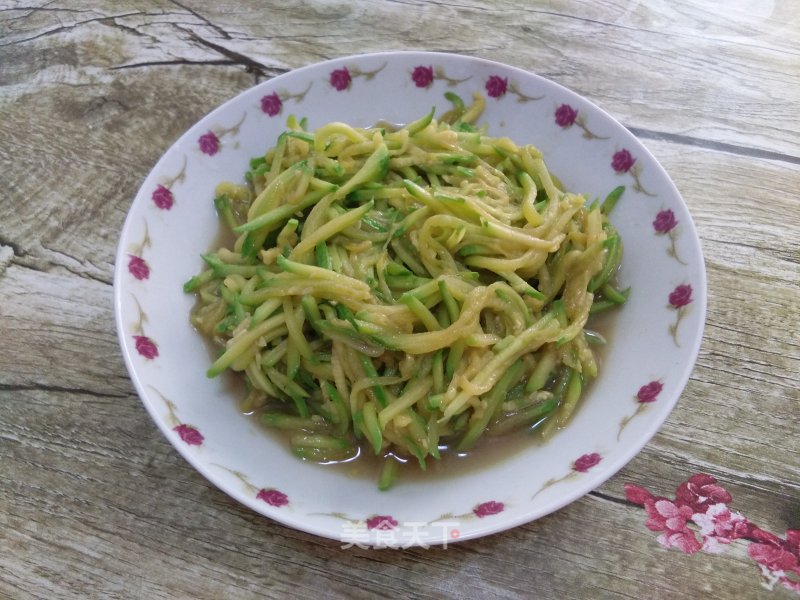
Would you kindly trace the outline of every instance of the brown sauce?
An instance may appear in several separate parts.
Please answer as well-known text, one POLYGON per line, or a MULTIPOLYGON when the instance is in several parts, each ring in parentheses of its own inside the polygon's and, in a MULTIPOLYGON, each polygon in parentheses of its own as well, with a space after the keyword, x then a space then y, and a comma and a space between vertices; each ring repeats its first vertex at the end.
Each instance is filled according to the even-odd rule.
MULTIPOLYGON (((463 475, 491 467, 530 447, 544 443, 535 428, 526 428, 501 435, 491 435, 488 430, 468 452, 458 452, 444 445, 440 446, 441 459, 426 457, 426 471, 421 469, 416 458, 396 457, 401 464, 397 476, 397 482, 422 481, 429 479, 456 478, 463 475)), ((323 463, 304 461, 318 468, 332 469, 350 478, 364 478, 377 481, 383 464, 383 456, 376 456, 368 444, 364 443, 357 448, 355 456, 346 460, 323 463)), ((586 328, 610 339, 619 310, 610 310, 590 318, 586 328)), ((221 376, 231 398, 241 405, 247 393, 243 375, 226 370, 221 376)), ((276 435, 283 443, 287 453, 291 453, 290 438, 293 432, 278 430, 262 424, 260 419, 263 409, 244 413, 248 418, 255 419, 267 435, 276 435)), ((213 252, 222 247, 232 248, 236 238, 226 227, 221 225, 209 251, 213 252)), ((600 378, 604 375, 603 364, 608 346, 593 346, 600 378)), ((206 339, 210 363, 218 356, 219 347, 206 339)), ((582 396, 577 411, 591 393, 591 386, 582 396)))
MULTIPOLYGON (((397 483, 433 479, 456 478, 477 471, 490 468, 533 446, 547 443, 533 427, 514 431, 501 435, 491 435, 489 430, 478 440, 473 448, 466 452, 458 452, 444 445, 439 446, 441 459, 426 457, 426 470, 422 471, 415 457, 394 457, 401 463, 396 479, 397 483)), ((321 463, 304 461, 318 468, 334 470, 349 478, 363 478, 377 482, 385 455, 376 456, 367 442, 358 446, 355 456, 346 460, 321 463)), ((601 334, 608 340, 619 311, 608 311, 591 317, 586 328, 601 334)), ((274 429, 261 423, 260 416, 263 410, 246 413, 249 418, 255 419, 267 435, 276 435, 283 443, 287 453, 291 453, 290 437, 294 433, 274 429)), ((240 399, 244 397, 244 387, 241 377, 231 377, 231 396, 240 399)), ((603 377, 603 362, 608 346, 593 346, 599 372, 599 377, 603 377)), ((591 393, 591 385, 582 396, 577 411, 591 393)))

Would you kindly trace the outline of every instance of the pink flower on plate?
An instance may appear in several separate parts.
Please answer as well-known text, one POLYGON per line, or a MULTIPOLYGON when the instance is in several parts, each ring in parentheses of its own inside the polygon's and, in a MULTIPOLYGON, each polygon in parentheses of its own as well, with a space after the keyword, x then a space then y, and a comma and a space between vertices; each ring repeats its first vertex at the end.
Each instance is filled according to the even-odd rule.
POLYGON ((205 437, 194 427, 183 423, 173 427, 173 431, 177 432, 182 441, 189 445, 202 445, 205 437))
POLYGON ((434 79, 434 72, 432 66, 420 66, 415 67, 412 73, 412 79, 417 87, 422 88, 426 88, 430 86, 434 79))
POLYGON ((617 438, 619 440, 623 430, 629 423, 646 409, 647 405, 656 401, 663 389, 663 385, 660 381, 654 380, 640 387, 634 398, 637 402, 636 409, 631 415, 625 417, 621 420, 617 438))
POLYGON ((732 501, 732 496, 726 489, 719 485, 713 476, 705 474, 695 474, 686 481, 680 484, 676 490, 676 504, 689 507, 694 513, 704 513, 710 506, 721 503, 726 504, 732 501))
POLYGON ((641 387, 637 393, 636 397, 639 403, 650 403, 655 401, 663 388, 663 384, 658 381, 651 381, 651 382, 641 387))
POLYGON ((675 228, 678 223, 672 210, 668 209, 664 209, 657 213, 656 217, 652 224, 657 235, 666 235, 670 240, 670 245, 666 253, 683 265, 687 264, 678 254, 676 245, 677 239, 675 228))
POLYGON ((163 185, 159 184, 151 196, 153 201, 159 209, 168 210, 174 205, 174 197, 171 190, 163 185))
POLYGON ((392 517, 387 515, 376 515, 366 520, 367 529, 371 530, 375 529, 380 530, 390 530, 395 528, 399 523, 392 517))
POLYGON ((691 303, 692 299, 692 287, 688 284, 681 284, 676 287, 669 295, 668 299, 671 306, 677 309, 684 307, 691 303))
POLYGON ((556 124, 563 128, 569 127, 574 124, 578 116, 578 111, 567 104, 563 104, 555 111, 555 120, 556 124))
POLYGON ((485 87, 489 96, 493 98, 500 98, 506 94, 508 86, 508 82, 507 78, 502 78, 496 75, 491 75, 486 82, 485 87))
POLYGON ((270 488, 271 489, 262 489, 258 491, 256 498, 263 501, 272 506, 277 507, 281 507, 289 504, 288 496, 279 490, 270 488))
POLYGON ((473 509, 473 513, 480 518, 501 513, 505 508, 504 503, 495 501, 487 501, 478 505, 473 509))
POLYGON ((676 227, 677 221, 672 210, 668 209, 659 212, 652 224, 656 232, 660 234, 666 234, 676 227))
POLYGON ((616 152, 613 156, 611 166, 618 173, 626 173, 635 165, 636 160, 627 149, 623 149, 616 152))
POLYGON ((135 348, 140 355, 147 359, 155 359, 159 354, 157 346, 153 340, 146 336, 142 335, 134 335, 133 337, 135 341, 135 348))
POLYGON ((673 340, 678 348, 680 345, 678 338, 678 328, 686 313, 686 308, 692 301, 692 286, 688 284, 682 284, 677 286, 668 296, 669 307, 676 310, 677 314, 675 323, 669 325, 669 331, 672 336, 673 340))
POLYGON ((342 91, 350 87, 352 79, 351 75, 348 69, 346 67, 334 70, 330 74, 329 82, 338 91, 342 91))
POLYGON ((146 261, 140 257, 129 253, 128 271, 138 280, 144 280, 149 278, 150 270, 146 261))
POLYGON ((262 97, 260 103, 262 111, 271 117, 278 115, 281 111, 283 104, 282 100, 277 93, 273 92, 273 93, 262 97))
POLYGON ((602 458, 600 454, 596 453, 589 454, 584 454, 574 461, 573 468, 576 472, 584 473, 601 462, 602 458))
POLYGON ((213 131, 209 131, 197 140, 201 151, 202 152, 210 156, 214 155, 219 151, 220 143, 219 139, 213 131))

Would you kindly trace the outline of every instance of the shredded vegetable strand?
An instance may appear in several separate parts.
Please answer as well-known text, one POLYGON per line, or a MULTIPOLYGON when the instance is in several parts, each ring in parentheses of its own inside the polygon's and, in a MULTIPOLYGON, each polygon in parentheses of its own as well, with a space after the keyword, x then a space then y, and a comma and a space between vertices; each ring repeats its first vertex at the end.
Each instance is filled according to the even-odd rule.
POLYGON ((548 169, 539 149, 492 136, 475 126, 485 104, 479 95, 469 107, 450 93, 454 108, 437 121, 433 111, 404 127, 358 128, 334 122, 306 133, 294 117, 271 150, 251 161, 244 185, 220 183, 215 202, 223 224, 236 236, 235 243, 203 256, 207 269, 183 286, 198 297, 191 322, 222 348, 207 374, 213 377, 228 369, 241 372, 248 385, 247 410, 259 409, 266 426, 290 431, 293 451, 302 458, 323 462, 349 459, 362 447, 386 460, 379 482, 381 490, 390 487, 397 471, 396 458, 414 458, 422 468, 445 447, 470 448, 485 434, 501 434, 514 429, 535 429, 547 435, 565 425, 599 367, 589 344, 605 338, 585 328, 590 314, 624 303, 630 290, 617 290, 613 281, 622 257, 622 240, 607 218, 623 189, 617 188, 602 205, 566 191, 548 169))

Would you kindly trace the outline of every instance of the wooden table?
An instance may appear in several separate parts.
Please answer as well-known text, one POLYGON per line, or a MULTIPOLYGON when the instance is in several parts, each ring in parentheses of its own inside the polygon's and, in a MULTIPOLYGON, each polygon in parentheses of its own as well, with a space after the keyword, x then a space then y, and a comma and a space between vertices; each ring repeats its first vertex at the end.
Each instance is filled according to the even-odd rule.
POLYGON ((504 0, 412 2, 354 0, 349 2, 149 0, 55 2, 0 2, 0 458, 0 598, 476 597, 541 598, 773 598, 800 595, 800 393, 800 11, 793 0, 552 1, 519 3, 504 0), (426 49, 463 53, 510 63, 559 82, 602 106, 642 139, 670 173, 688 204, 701 235, 710 284, 707 324, 698 363, 678 406, 659 433, 629 465, 603 486, 553 515, 505 533, 440 549, 388 550, 341 549, 340 544, 285 528, 238 505, 196 473, 160 434, 139 402, 121 359, 112 312, 112 272, 118 233, 138 187, 157 159, 186 128, 220 103, 258 82, 303 65, 347 54, 396 49, 426 49))

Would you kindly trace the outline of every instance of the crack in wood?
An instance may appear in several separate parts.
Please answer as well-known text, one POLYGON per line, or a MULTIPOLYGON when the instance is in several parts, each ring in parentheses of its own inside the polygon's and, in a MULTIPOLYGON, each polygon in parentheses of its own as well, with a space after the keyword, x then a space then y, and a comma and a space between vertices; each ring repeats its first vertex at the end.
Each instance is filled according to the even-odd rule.
POLYGON ((103 24, 122 31, 130 33, 141 38, 146 38, 157 45, 160 41, 157 37, 141 31, 136 27, 131 26, 118 22, 116 17, 109 17, 108 19, 100 21, 103 24))
POLYGON ((638 507, 636 505, 623 498, 618 497, 594 490, 595 491, 590 491, 587 495, 591 496, 598 499, 629 507, 638 507))
POLYGON ((284 73, 288 70, 268 66, 248 56, 211 41, 207 40, 193 31, 185 27, 176 24, 175 27, 187 34, 192 41, 201 46, 209 48, 226 57, 235 63, 245 67, 246 72, 257 74, 266 77, 273 77, 284 73))
POLYGON ((193 9, 175 0, 170 0, 171 3, 186 11, 210 27, 220 35, 224 39, 230 40, 231 38, 227 31, 217 25, 210 20, 193 9))
POLYGON ((110 70, 119 70, 140 68, 144 68, 154 66, 171 66, 178 65, 201 66, 242 66, 239 62, 229 59, 192 60, 186 59, 171 59, 173 60, 151 61, 147 61, 136 63, 132 63, 111 67, 110 70))
POLYGON ((0 278, 4 275, 7 268, 12 262, 15 256, 15 253, 12 247, 0 244, 0 278))
POLYGON ((0 383, 0 392, 37 392, 60 393, 86 395, 99 398, 106 398, 121 399, 133 397, 129 394, 118 394, 103 392, 82 388, 74 388, 63 386, 59 386, 32 384, 27 385, 23 384, 6 384, 0 383))
POLYGON ((105 16, 97 17, 80 21, 67 25, 62 25, 53 29, 48 30, 27 38, 24 38, 0 44, 1 47, 16 45, 72 30, 83 25, 91 23, 102 23, 111 19, 122 18, 139 15, 146 16, 152 16, 147 13, 139 12, 131 12, 118 15, 105 16))
POLYGON ((4 19, 5 23, 27 19, 36 13, 46 12, 59 13, 70 13, 85 14, 89 13, 96 14, 98 11, 91 9, 80 9, 58 8, 50 8, 46 6, 39 7, 23 6, 25 7, 3 8, 5 7, 0 8, 0 14, 4 14, 10 12, 17 12, 28 11, 17 16, 12 16, 4 19))
POLYGON ((21 257, 25 255, 21 248, 18 244, 0 235, 0 247, 6 247, 10 248, 13 253, 14 257, 21 257))
POLYGON ((75 269, 62 264, 56 265, 62 267, 70 273, 79 277, 83 279, 87 279, 93 281, 103 284, 107 286, 113 286, 113 278, 107 278, 87 272, 82 272, 75 269))
MULTIPOLYGON (((75 267, 59 262, 52 261, 40 256, 36 257, 29 254, 23 255, 15 252, 5 267, 12 265, 18 268, 28 269, 38 273, 49 273, 54 269, 60 268, 75 276, 100 283, 107 286, 113 286, 113 278, 104 277, 100 275, 91 273, 87 271, 81 271, 75 267)), ((47 248, 43 248, 49 252, 69 256, 62 252, 47 248)), ((3 275, 4 269, 0 267, 0 276, 3 275)), ((0 243, 0 248, 9 246, 0 243)), ((83 265, 81 261, 74 260, 80 264, 83 265)))
MULTIPOLYGON (((67 264, 66 261, 56 262, 58 261, 51 261, 49 266, 62 268, 74 275, 108 285, 113 285, 113 278, 105 278, 98 274, 94 274, 88 271, 81 271, 76 266, 67 264)), ((71 255, 69 253, 42 245, 42 249, 57 256, 61 256, 85 268, 87 264, 82 260, 71 255)), ((47 271, 47 268, 41 270, 47 271)))
POLYGON ((756 158, 793 164, 800 165, 800 156, 794 156, 783 153, 718 141, 699 138, 682 134, 678 134, 633 127, 625 127, 636 136, 643 139, 649 139, 702 148, 752 158, 756 158))

